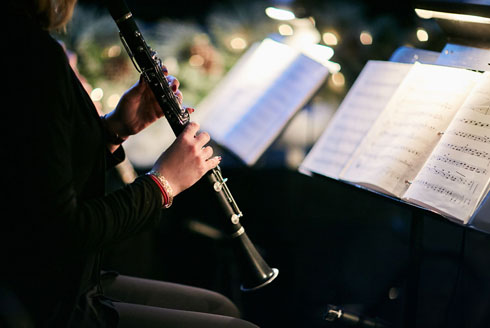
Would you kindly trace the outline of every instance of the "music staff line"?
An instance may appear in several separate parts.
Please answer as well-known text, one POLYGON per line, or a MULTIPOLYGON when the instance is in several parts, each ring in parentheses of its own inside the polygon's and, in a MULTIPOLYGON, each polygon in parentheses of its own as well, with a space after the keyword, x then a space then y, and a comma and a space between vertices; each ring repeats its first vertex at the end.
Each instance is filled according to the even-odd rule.
POLYGON ((486 135, 480 135, 466 132, 455 130, 449 130, 451 131, 447 131, 447 133, 467 139, 484 143, 490 143, 490 136, 486 135))
POLYGON ((467 163, 459 160, 453 159, 446 154, 444 155, 436 155, 432 156, 432 159, 436 161, 442 162, 468 171, 486 175, 488 173, 487 169, 473 165, 467 163))
POLYGON ((426 188, 441 194, 444 196, 448 197, 451 202, 460 204, 469 205, 470 205, 471 201, 471 199, 466 197, 462 194, 458 193, 443 186, 425 181, 417 180, 412 182, 413 184, 417 184, 421 185, 426 188))
POLYGON ((471 119, 462 118, 458 120, 465 124, 466 124, 470 125, 484 128, 489 129, 490 129, 490 123, 483 122, 471 119))
POLYGON ((456 174, 454 174, 449 170, 444 169, 442 168, 438 168, 438 167, 434 165, 432 166, 428 166, 427 169, 430 172, 436 175, 438 175, 446 179, 459 184, 462 185, 467 186, 469 190, 473 193, 478 186, 478 183, 473 180, 465 178, 460 172, 456 171, 456 174))
POLYGON ((472 106, 471 109, 472 110, 483 115, 490 115, 490 105, 482 105, 480 106, 472 106))
POLYGON ((490 159, 490 155, 488 152, 484 151, 474 148, 469 147, 468 145, 462 146, 449 143, 446 143, 442 145, 452 150, 478 157, 485 159, 490 159))
POLYGON ((405 159, 402 159, 392 154, 379 154, 375 152, 368 153, 362 154, 362 163, 358 160, 355 165, 356 169, 362 166, 366 168, 366 167, 370 167, 377 170, 379 169, 378 162, 379 161, 391 160, 402 165, 407 169, 412 169, 413 165, 414 164, 405 159), (370 162, 372 164, 366 164, 370 162))

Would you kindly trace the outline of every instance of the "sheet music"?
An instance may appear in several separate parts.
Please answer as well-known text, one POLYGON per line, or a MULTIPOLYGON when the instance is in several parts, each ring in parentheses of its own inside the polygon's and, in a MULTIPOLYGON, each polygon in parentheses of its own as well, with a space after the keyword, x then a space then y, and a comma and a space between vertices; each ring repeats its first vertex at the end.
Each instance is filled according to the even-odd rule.
POLYGON ((272 142, 296 111, 302 107, 324 81, 328 73, 328 68, 288 46, 266 38, 233 75, 219 88, 199 106, 199 111, 207 112, 207 116, 202 119, 201 125, 202 129, 210 133, 212 139, 231 150, 247 164, 252 165, 272 142))
POLYGON ((224 139, 224 145, 231 149, 243 159, 247 164, 252 165, 266 149, 277 136, 285 125, 298 109, 305 105, 306 101, 310 99, 314 92, 318 89, 328 73, 327 68, 320 68, 318 64, 307 57, 302 57, 301 61, 297 59, 267 92, 263 97, 256 102, 242 118, 238 129, 236 126, 227 133, 224 139))
MULTIPOLYGON (((196 111, 192 114, 191 119, 202 125, 204 124, 208 125, 213 123, 206 124, 205 121, 210 119, 207 117, 211 115, 219 116, 216 118, 220 119, 219 114, 221 111, 225 118, 230 115, 226 112, 227 108, 223 109, 223 104, 228 103, 231 110, 235 110, 231 104, 233 104, 233 98, 237 92, 237 84, 241 76, 248 76, 247 73, 250 69, 256 69, 257 67, 250 64, 259 58, 258 52, 262 52, 268 47, 268 43, 267 39, 262 42, 253 44, 238 60, 216 86, 196 107, 196 111)), ((253 95, 253 90, 251 90, 249 98, 250 102, 253 95)), ((249 77, 248 80, 249 80, 254 77, 249 77)))
POLYGON ((328 126, 300 166, 300 171, 307 172, 313 172, 336 179, 370 128, 412 66, 411 64, 382 61, 368 61, 338 109, 328 126))
POLYGON ((380 191, 400 198, 408 187, 408 182, 413 180, 440 137, 438 133, 446 129, 454 115, 465 99, 481 74, 466 70, 447 67, 415 63, 410 71, 366 137, 356 151, 352 159, 345 170, 341 174, 340 178, 351 182, 368 185, 380 191))
POLYGON ((487 193, 490 179, 490 73, 486 72, 482 77, 441 138, 440 142, 434 150, 406 193, 404 198, 432 208, 462 221, 466 224, 482 198, 487 193))

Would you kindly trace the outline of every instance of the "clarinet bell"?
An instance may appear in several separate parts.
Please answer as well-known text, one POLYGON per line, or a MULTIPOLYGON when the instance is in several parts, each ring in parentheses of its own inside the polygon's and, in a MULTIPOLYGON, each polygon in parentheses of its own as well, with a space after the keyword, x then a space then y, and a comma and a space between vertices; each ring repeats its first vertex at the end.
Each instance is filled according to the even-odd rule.
POLYGON ((235 252, 242 280, 242 283, 240 289, 245 292, 257 290, 267 285, 277 277, 279 273, 278 269, 274 268, 271 269, 258 252, 243 229, 241 234, 233 238, 235 252))

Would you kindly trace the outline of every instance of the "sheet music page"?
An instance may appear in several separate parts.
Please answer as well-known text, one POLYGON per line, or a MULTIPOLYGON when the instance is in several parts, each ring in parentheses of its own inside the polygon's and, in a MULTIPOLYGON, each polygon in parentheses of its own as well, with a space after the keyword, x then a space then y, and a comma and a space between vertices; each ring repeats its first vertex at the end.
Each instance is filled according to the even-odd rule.
POLYGON ((469 93, 481 74, 462 69, 415 63, 412 68, 383 111, 341 174, 339 178, 400 198, 408 187, 408 181, 412 181, 439 139, 438 133, 446 129, 454 115, 469 93))
POLYGON ((222 89, 218 89, 216 95, 204 102, 203 106, 212 108, 211 112, 205 117, 201 124, 203 130, 207 131, 215 141, 226 147, 240 157, 247 165, 253 165, 260 156, 272 142, 296 111, 302 107, 324 81, 329 72, 326 67, 285 44, 266 39, 262 43, 234 75, 222 89))
POLYGON ((481 80, 474 89, 442 136, 440 141, 407 191, 404 198, 408 200, 433 209, 462 221, 466 224, 482 199, 487 194, 490 178, 490 72, 483 74, 481 80))
POLYGON ((274 82, 291 64, 299 53, 288 46, 266 38, 260 45, 246 54, 244 60, 240 60, 240 65, 229 72, 226 77, 224 83, 220 83, 198 106, 194 119, 201 124, 201 128, 209 133, 214 140, 221 143, 229 131, 233 128, 274 82), (199 115, 204 113, 203 118, 199 115))
MULTIPOLYGON (((224 101, 232 101, 231 95, 235 94, 237 87, 236 85, 248 67, 251 59, 256 53, 258 48, 260 47, 264 48, 264 41, 252 44, 249 48, 237 61, 209 94, 196 105, 196 111, 191 115, 191 120, 197 122, 202 125, 206 121, 206 117, 210 115, 215 111, 218 112, 217 105, 223 106, 224 101)), ((223 111, 221 106, 219 110, 223 111)))
POLYGON ((372 125, 412 66, 411 64, 382 61, 368 61, 337 110, 334 116, 299 168, 303 172, 313 172, 336 179, 372 125))
POLYGON ((249 110, 242 118, 238 124, 226 134, 223 144, 240 156, 248 165, 253 165, 279 134, 282 129, 297 111, 303 107, 325 80, 328 74, 328 68, 304 55, 299 55, 297 58, 269 89, 249 110))

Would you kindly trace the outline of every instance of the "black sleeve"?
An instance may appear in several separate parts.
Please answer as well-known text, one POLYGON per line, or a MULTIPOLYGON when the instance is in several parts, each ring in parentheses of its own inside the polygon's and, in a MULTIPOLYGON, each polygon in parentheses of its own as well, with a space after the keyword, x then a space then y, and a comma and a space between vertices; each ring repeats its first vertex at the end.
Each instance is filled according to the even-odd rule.
MULTIPOLYGON (((51 97, 44 102, 50 105, 50 129, 41 134, 44 146, 42 157, 47 158, 44 163, 46 176, 52 180, 43 183, 47 195, 52 195, 44 200, 45 216, 60 234, 62 243, 76 252, 94 252, 146 229, 158 224, 161 206, 161 194, 154 182, 147 177, 140 177, 130 185, 104 196, 105 170, 121 161, 124 157, 124 151, 121 146, 115 153, 108 155, 105 140, 97 129, 100 125, 98 116, 92 108, 77 108, 82 101, 77 93, 72 94, 71 88, 65 88, 64 92, 55 99, 51 97)), ((52 82, 53 86, 63 90, 63 87, 68 85, 73 75, 69 69, 68 72, 59 72, 57 80, 52 82)))
POLYGON ((114 167, 122 162, 125 158, 125 153, 124 148, 120 145, 112 154, 107 148, 106 154, 106 158, 107 168, 111 168, 114 167))
POLYGON ((136 233, 153 227, 159 222, 161 206, 161 196, 160 191, 154 182, 148 176, 140 176, 132 183, 103 197, 92 199, 79 204, 74 204, 75 206, 67 211, 72 212, 68 225, 70 235, 79 237, 79 240, 75 240, 74 246, 84 249, 98 249, 124 239, 136 233))
POLYGON ((26 44, 33 48, 24 49, 11 58, 11 66, 16 69, 9 82, 15 88, 11 96, 17 100, 12 107, 16 110, 5 116, 15 124, 15 130, 3 141, 9 144, 12 171, 6 181, 6 189, 11 193, 4 199, 6 212, 15 213, 15 220, 11 220, 5 230, 20 247, 27 249, 34 247, 55 250, 52 254, 84 254, 96 252, 102 248, 157 224, 161 213, 161 193, 152 180, 144 176, 118 191, 104 195, 105 171, 108 165, 114 165, 125 157, 122 147, 107 160, 106 146, 101 135, 98 113, 88 108, 74 86, 73 77, 62 48, 46 34, 27 31, 23 36, 26 44))

